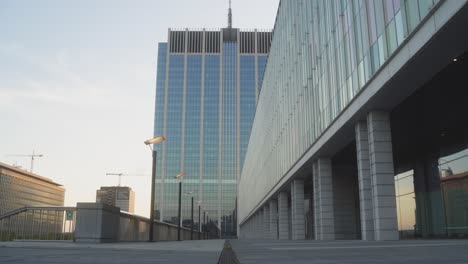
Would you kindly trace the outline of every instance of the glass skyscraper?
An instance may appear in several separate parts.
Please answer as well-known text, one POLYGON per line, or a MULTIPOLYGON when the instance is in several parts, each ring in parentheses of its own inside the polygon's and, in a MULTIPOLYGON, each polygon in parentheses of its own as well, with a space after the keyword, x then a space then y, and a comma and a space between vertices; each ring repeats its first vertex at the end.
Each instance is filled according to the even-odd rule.
POLYGON ((155 207, 156 219, 166 222, 178 224, 178 180, 174 177, 182 171, 187 175, 183 178, 182 215, 182 224, 187 227, 191 227, 191 196, 194 196, 194 222, 196 228, 200 228, 198 221, 198 204, 202 206, 201 219, 203 225, 203 211, 209 217, 212 228, 216 226, 223 236, 236 236, 236 201, 237 183, 241 172, 262 80, 272 36, 271 31, 245 31, 230 27, 217 30, 168 30, 168 42, 159 44, 157 72, 155 120, 154 135, 164 135, 167 139, 163 144, 154 145, 158 153, 155 207))

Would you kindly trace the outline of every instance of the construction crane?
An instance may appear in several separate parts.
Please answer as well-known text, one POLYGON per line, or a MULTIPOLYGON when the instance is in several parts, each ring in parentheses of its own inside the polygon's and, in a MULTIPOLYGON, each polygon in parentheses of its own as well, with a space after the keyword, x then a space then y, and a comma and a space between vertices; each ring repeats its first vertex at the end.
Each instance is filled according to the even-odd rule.
POLYGON ((31 158, 30 171, 32 173, 33 173, 34 161, 35 158, 38 157, 42 157, 45 155, 41 154, 35 154, 35 153, 34 149, 32 155, 6 155, 8 156, 25 157, 29 157, 31 158))
POLYGON ((120 188, 121 184, 121 177, 134 176, 150 176, 146 174, 134 174, 118 173, 106 173, 106 176, 118 176, 118 185, 120 188))
POLYGON ((120 177, 118 179, 118 185, 120 188, 121 184, 121 178, 123 175, 123 173, 106 173, 106 176, 116 176, 120 177))

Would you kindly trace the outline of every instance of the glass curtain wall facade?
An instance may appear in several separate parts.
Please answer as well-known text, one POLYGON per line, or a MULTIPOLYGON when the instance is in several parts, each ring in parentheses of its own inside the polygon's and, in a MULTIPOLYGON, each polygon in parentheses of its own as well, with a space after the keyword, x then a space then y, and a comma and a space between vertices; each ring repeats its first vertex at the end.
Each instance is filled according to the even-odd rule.
POLYGON ((381 68, 420 24, 433 8, 439 4, 439 0, 281 0, 275 25, 272 45, 265 72, 254 122, 239 187, 239 215, 241 220, 248 216, 262 200, 301 157, 320 137, 356 96, 377 73, 381 68))
POLYGON ((26 206, 63 206, 64 204, 65 189, 61 185, 56 183, 51 180, 8 165, 6 164, 0 163, 0 216, 19 208, 26 206))
MULTIPOLYGON (((25 206, 64 206, 65 189, 60 184, 56 183, 49 179, 0 162, 0 217, 25 206)), ((4 241, 9 239, 7 231, 14 230, 19 237, 24 239, 25 234, 31 234, 33 239, 38 239, 42 236, 50 233, 43 234, 38 230, 34 233, 34 226, 42 226, 44 231, 50 232, 52 230, 58 232, 62 227, 64 217, 63 212, 59 213, 56 211, 49 211, 45 210, 40 213, 29 212, 25 213, 17 214, 12 222, 5 218, 0 224, 0 241, 4 241), (22 232, 17 231, 22 229, 22 232)))
POLYGON ((236 201, 237 185, 244 159, 262 79, 271 40, 271 32, 261 31, 245 31, 229 28, 218 30, 169 30, 169 42, 159 44, 157 73, 155 123, 154 134, 166 136, 165 143, 154 145, 158 153, 157 162, 156 197, 155 204, 156 219, 174 224, 178 224, 178 179, 173 178, 180 172, 184 172, 182 206, 182 225, 191 228, 191 196, 194 196, 194 226, 198 229, 204 224, 203 215, 209 218, 211 228, 215 227, 221 231, 222 236, 236 236, 236 201), (201 226, 198 222, 198 207, 199 203, 201 207, 201 226))
POLYGON ((466 45, 464 54, 441 71, 427 83, 395 108, 391 111, 393 150, 396 170, 395 185, 400 238, 407 238, 420 237, 426 238, 435 237, 468 237, 468 117, 465 113, 464 104, 468 97, 468 93, 465 88, 468 52, 466 45))
MULTIPOLYGON (((445 219, 438 224, 441 229, 445 231, 443 234, 451 237, 468 237, 468 145, 466 141, 463 147, 464 149, 438 159, 437 166, 439 174, 440 180, 437 187, 440 191, 439 196, 442 212, 437 213, 445 219)), ((424 235, 423 230, 416 229, 416 235, 422 236, 424 235)), ((415 227, 423 226, 421 223, 415 227)))

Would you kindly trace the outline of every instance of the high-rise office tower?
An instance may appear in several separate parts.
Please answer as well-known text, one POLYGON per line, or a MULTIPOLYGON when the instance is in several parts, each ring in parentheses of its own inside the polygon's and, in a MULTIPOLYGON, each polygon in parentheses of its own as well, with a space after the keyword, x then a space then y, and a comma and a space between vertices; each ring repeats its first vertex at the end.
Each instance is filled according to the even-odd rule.
POLYGON ((130 187, 112 186, 108 187, 102 187, 96 191, 96 202, 103 203, 118 207, 122 210, 134 214, 134 208, 135 194, 130 187))
POLYGON ((200 228, 198 221, 198 205, 202 207, 200 221, 203 225, 203 211, 209 220, 212 228, 217 227, 223 236, 236 236, 236 197, 237 183, 240 176, 260 88, 272 36, 270 31, 261 31, 257 30, 245 31, 233 27, 230 14, 228 27, 216 30, 209 29, 193 30, 169 30, 167 43, 159 43, 157 71, 155 122, 154 135, 165 135, 167 140, 163 143, 154 145, 158 153, 155 210, 159 220, 176 224, 178 220, 178 179, 173 178, 180 172, 184 172, 182 204, 182 225, 191 227, 191 200, 190 196, 194 195, 194 223, 196 228, 200 228))

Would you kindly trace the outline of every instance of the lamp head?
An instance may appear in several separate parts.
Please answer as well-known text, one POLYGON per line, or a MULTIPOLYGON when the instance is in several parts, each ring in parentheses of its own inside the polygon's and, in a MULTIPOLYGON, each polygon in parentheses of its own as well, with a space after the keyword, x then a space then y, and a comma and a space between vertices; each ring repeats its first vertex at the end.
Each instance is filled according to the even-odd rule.
POLYGON ((178 178, 179 179, 184 177, 185 176, 187 175, 183 172, 182 172, 178 174, 177 174, 175 178, 178 178))
POLYGON ((163 136, 159 136, 145 141, 143 142, 147 145, 150 145, 158 143, 165 141, 165 137, 163 136))

